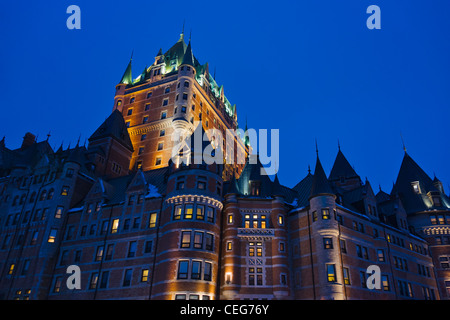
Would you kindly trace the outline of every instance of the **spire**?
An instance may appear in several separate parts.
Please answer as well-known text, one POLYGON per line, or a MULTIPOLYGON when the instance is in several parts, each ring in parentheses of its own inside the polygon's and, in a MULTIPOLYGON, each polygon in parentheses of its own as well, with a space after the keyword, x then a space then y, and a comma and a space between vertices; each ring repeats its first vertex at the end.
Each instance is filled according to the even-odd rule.
POLYGON ((402 133, 400 131, 400 135, 401 139, 404 152, 406 153, 407 150, 403 139, 402 133))
POLYGON ((194 66, 194 60, 192 51, 191 46, 191 42, 189 41, 188 45, 185 52, 181 65, 187 65, 194 66))
MULTIPOLYGON (((325 194, 332 195, 334 194, 329 183, 319 158, 317 154, 316 166, 315 167, 311 190, 309 198, 313 198, 313 197, 325 194)), ((318 153, 317 149, 316 152, 318 153)))
POLYGON ((233 171, 233 175, 231 180, 230 181, 226 194, 240 194, 237 182, 235 177, 235 173, 233 171))
POLYGON ((316 153, 318 159, 318 153, 319 155, 318 148, 317 138, 315 139, 316 153))
POLYGON ((246 146, 250 146, 250 141, 248 133, 247 118, 246 116, 245 130, 244 133, 244 145, 246 146))
POLYGON ((350 178, 359 177, 342 152, 340 147, 329 176, 329 180, 335 181, 333 180, 338 180, 342 177, 346 178, 346 179, 350 178))
POLYGON ((185 20, 183 20, 182 33, 181 31, 180 37, 178 41, 179 42, 184 41, 184 34, 185 20))
POLYGON ((130 60, 124 73, 120 82, 120 84, 132 84, 132 69, 131 67, 132 63, 133 51, 130 58, 130 60))
POLYGON ((272 194, 275 196, 283 196, 282 187, 279 181, 277 174, 275 174, 274 180, 272 186, 272 194))

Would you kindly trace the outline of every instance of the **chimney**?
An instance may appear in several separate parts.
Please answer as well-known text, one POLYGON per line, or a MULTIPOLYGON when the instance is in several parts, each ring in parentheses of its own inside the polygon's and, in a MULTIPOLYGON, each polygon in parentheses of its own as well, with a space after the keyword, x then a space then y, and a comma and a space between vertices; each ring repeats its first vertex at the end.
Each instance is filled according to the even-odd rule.
POLYGON ((23 143, 22 141, 21 149, 24 149, 32 145, 36 142, 36 136, 33 134, 29 132, 27 132, 23 138, 23 143))

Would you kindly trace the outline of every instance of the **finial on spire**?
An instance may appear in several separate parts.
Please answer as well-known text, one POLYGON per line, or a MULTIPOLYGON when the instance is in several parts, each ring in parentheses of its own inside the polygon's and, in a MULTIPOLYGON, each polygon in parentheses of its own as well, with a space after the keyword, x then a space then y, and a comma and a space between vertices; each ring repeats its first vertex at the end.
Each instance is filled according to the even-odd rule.
POLYGON ((338 138, 338 149, 340 152, 340 142, 338 138))
POLYGON ((308 174, 312 173, 311 172, 311 169, 309 163, 308 165, 308 174))
POLYGON ((316 152, 317 158, 318 156, 319 151, 318 153, 318 147, 317 138, 315 140, 316 152))
POLYGON ((400 135, 401 139, 404 152, 406 153, 407 150, 403 139, 402 133, 400 131, 400 135))
POLYGON ((49 131, 47 135, 47 137, 46 141, 49 141, 49 139, 51 135, 50 132, 52 131, 49 131))

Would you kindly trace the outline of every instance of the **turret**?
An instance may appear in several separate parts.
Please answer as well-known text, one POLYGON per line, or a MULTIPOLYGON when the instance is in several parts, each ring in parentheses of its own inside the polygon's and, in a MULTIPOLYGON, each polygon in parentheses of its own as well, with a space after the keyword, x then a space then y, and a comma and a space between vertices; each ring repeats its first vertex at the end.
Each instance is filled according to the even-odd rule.
POLYGON ((191 117, 191 110, 193 90, 196 71, 194 67, 194 59, 191 47, 191 43, 190 41, 185 51, 183 59, 178 69, 178 82, 176 92, 176 97, 174 107, 174 118, 172 124, 176 133, 178 134, 181 140, 193 131, 193 124, 189 121, 191 117))

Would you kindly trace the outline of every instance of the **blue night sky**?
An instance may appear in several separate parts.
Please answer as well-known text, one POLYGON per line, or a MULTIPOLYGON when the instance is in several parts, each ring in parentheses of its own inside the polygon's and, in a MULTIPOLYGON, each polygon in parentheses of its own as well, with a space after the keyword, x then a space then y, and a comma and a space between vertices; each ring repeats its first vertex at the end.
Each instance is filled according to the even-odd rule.
POLYGON ((0 138, 6 135, 6 147, 14 149, 19 147, 26 131, 38 134, 38 141, 44 140, 51 131, 50 144, 57 148, 62 143, 75 145, 80 133, 82 144, 112 111, 115 86, 121 78, 133 50, 133 77, 137 77, 146 65, 151 65, 160 47, 165 51, 177 41, 185 20, 186 40, 192 29, 192 50, 200 63, 209 62, 211 72, 216 68, 216 81, 224 86, 225 94, 232 104, 236 103, 240 126, 244 127, 246 117, 250 128, 280 130, 280 166, 279 177, 282 184, 292 187, 307 174, 308 165, 315 166, 315 138, 318 142, 319 156, 328 175, 338 150, 338 138, 344 154, 364 181, 366 175, 377 193, 379 183, 384 191, 389 192, 397 176, 403 155, 401 132, 409 154, 432 178, 434 173, 441 179, 448 194, 450 181, 448 124, 450 119, 450 18, 450 0, 385 0, 219 1, 110 1, 60 0, 56 1, 8 1, 3 4, 0 16, 2 112, 0 138), (70 30, 66 28, 67 7, 74 4, 81 8, 81 30, 70 30), (368 30, 366 8, 373 3, 381 8, 381 30, 368 30))

